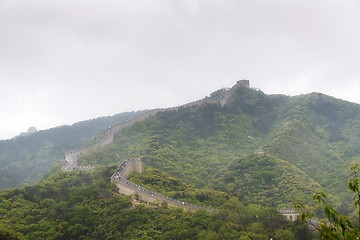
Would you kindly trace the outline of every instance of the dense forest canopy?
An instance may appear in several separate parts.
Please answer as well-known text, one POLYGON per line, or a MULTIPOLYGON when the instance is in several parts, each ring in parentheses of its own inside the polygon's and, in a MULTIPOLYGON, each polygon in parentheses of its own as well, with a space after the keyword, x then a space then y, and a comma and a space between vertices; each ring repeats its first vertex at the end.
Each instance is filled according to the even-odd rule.
MULTIPOLYGON (((120 195, 112 191, 107 176, 111 175, 114 165, 104 168, 100 168, 94 172, 85 173, 69 172, 59 172, 35 185, 3 192, 0 196, 0 235, 11 232, 15 239, 240 239, 268 239, 275 236, 291 239, 304 239, 311 234, 304 225, 287 221, 274 209, 262 207, 258 205, 244 205, 237 198, 229 197, 224 199, 220 193, 210 199, 203 200, 208 204, 217 206, 216 210, 209 212, 202 210, 195 212, 185 211, 180 208, 170 208, 166 204, 156 205, 147 205, 143 203, 132 202, 130 197, 120 195)), ((188 189, 188 200, 198 201, 206 193, 200 194, 194 189, 188 189)), ((145 181, 155 175, 151 171, 143 177, 145 181)), ((172 178, 182 186, 181 180, 172 178)), ((166 191, 166 184, 160 188, 166 191)), ((171 178, 163 173, 163 178, 171 178)))

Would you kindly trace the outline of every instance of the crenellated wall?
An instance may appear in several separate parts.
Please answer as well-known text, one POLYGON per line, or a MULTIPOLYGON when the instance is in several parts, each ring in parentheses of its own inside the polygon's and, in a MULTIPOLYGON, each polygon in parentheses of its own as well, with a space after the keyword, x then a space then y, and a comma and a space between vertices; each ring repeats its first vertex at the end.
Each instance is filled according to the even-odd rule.
POLYGON ((293 221, 297 221, 298 218, 301 213, 301 212, 293 208, 282 208, 284 209, 279 209, 279 213, 285 217, 289 220, 293 221))
POLYGON ((86 148, 73 150, 65 154, 65 161, 68 163, 62 168, 66 171, 77 170, 83 170, 92 169, 89 167, 81 167, 77 166, 77 158, 82 155, 86 155, 93 151, 100 150, 105 148, 114 142, 114 135, 120 132, 122 129, 130 127, 135 123, 144 121, 147 117, 155 116, 159 112, 164 112, 168 111, 177 110, 182 107, 186 107, 200 105, 207 101, 205 99, 197 101, 191 102, 180 106, 167 108, 162 108, 150 110, 139 116, 135 118, 124 123, 119 123, 112 126, 107 129, 104 134, 100 141, 86 148))
POLYGON ((143 187, 132 182, 127 180, 128 176, 133 172, 142 173, 142 162, 140 158, 132 158, 122 162, 111 177, 111 182, 115 184, 119 193, 126 195, 133 195, 137 194, 137 195, 142 201, 149 202, 154 202, 158 203, 167 202, 170 206, 174 206, 181 207, 188 210, 194 210, 203 209, 210 210, 203 207, 187 203, 174 199, 164 196, 155 192, 150 191, 143 187))
MULTIPOLYGON (((78 170, 79 171, 92 170, 93 166, 77 166, 77 158, 82 155, 86 155, 93 151, 100 150, 105 148, 114 142, 114 135, 120 132, 122 129, 130 127, 135 123, 143 121, 147 118, 155 115, 159 112, 173 111, 183 107, 199 106, 205 103, 219 103, 223 105, 225 104, 233 92, 232 90, 237 87, 242 86, 249 87, 249 80, 241 80, 220 99, 215 99, 207 98, 182 105, 168 108, 161 108, 147 111, 144 114, 137 117, 124 123, 119 123, 107 128, 100 140, 94 144, 86 148, 73 150, 65 154, 65 160, 67 163, 63 168, 64 171, 78 170)), ((155 202, 153 201, 161 202, 165 201, 170 205, 182 207, 189 210, 205 209, 202 207, 190 204, 173 199, 148 190, 127 180, 128 177, 131 172, 135 172, 142 173, 142 163, 140 158, 131 158, 120 164, 116 171, 111 177, 111 181, 116 184, 117 188, 120 193, 127 195, 137 194, 143 201, 150 202, 155 202)))
POLYGON ((131 158, 127 160, 120 164, 116 171, 113 175, 112 178, 117 178, 115 177, 127 179, 129 175, 133 172, 142 173, 142 163, 140 159, 141 158, 131 158))

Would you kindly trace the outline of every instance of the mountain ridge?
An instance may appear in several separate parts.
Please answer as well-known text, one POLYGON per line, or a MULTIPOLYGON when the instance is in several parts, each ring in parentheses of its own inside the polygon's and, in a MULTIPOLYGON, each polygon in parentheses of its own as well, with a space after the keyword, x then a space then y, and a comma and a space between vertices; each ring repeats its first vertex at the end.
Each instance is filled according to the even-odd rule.
MULTIPOLYGON (((299 167, 310 175, 314 175, 316 180, 326 184, 327 175, 336 173, 332 169, 348 163, 353 159, 343 157, 349 152, 338 153, 341 148, 342 144, 338 144, 341 138, 339 134, 339 127, 347 127, 346 123, 339 124, 337 121, 345 119, 341 114, 337 116, 329 105, 334 104, 347 116, 358 117, 360 112, 357 104, 341 100, 319 93, 305 94, 293 97, 282 95, 266 95, 260 90, 255 90, 237 83, 234 87, 227 89, 221 89, 213 93, 209 97, 177 107, 151 110, 144 113, 143 119, 136 121, 142 115, 136 116, 134 122, 125 128, 129 127, 138 122, 143 122, 147 124, 157 118, 165 123, 169 117, 186 118, 191 121, 192 109, 200 109, 208 112, 208 116, 195 121, 205 121, 206 124, 198 125, 194 122, 190 123, 195 130, 196 138, 214 138, 214 145, 219 139, 213 134, 217 131, 222 131, 226 129, 224 123, 236 129, 235 120, 241 127, 234 132, 228 131, 222 141, 229 141, 225 138, 240 139, 252 150, 243 153, 245 155, 255 151, 259 148, 266 152, 285 160, 299 167), (314 115, 314 111, 321 113, 315 116, 322 123, 328 120, 331 122, 325 127, 320 124, 310 124, 308 117, 314 115), (313 161, 320 161, 321 165, 318 169, 310 167, 313 161), (319 153, 317 149, 326 149, 331 148, 324 155, 319 153), (222 120, 217 119, 217 113, 222 120), (214 120, 206 122, 209 118, 214 120), (248 143, 253 142, 253 147, 248 143), (293 134, 296 138, 290 138, 293 134), (151 120, 145 119, 149 116, 151 120), (307 156, 303 157, 305 151, 307 156), (246 127, 242 129, 244 123, 246 127), (242 135, 237 135, 243 131, 242 135)), ((120 127, 113 133, 111 128, 106 130, 111 133, 112 137, 119 137, 116 132, 124 130, 120 127)), ((227 143, 221 146, 230 149, 237 145, 227 143)), ((357 149, 355 140, 349 139, 354 146, 350 149, 357 149)), ((162 131, 168 129, 170 125, 162 124, 162 131)), ((167 151, 174 153, 178 151, 170 147, 167 151)), ((120 125, 114 124, 113 129, 120 125)), ((236 159, 235 154, 230 159, 236 159)), ((156 160, 152 165, 157 166, 156 160)), ((101 149, 93 149, 94 152, 101 149)), ((220 153, 226 156, 230 154, 220 153)), ((141 143, 146 146, 147 142, 141 143)), ((154 156, 149 157, 154 160, 154 156)), ((128 155, 125 157, 134 157, 128 155)), ((175 141, 179 143, 179 139, 175 141)))
POLYGON ((45 130, 38 131, 26 136, 20 136, 12 139, 0 141, 0 190, 25 184, 30 184, 48 174, 51 169, 60 164, 60 161, 64 158, 64 154, 72 149, 82 147, 94 140, 97 135, 108 127, 116 122, 120 122, 125 121, 141 113, 141 111, 137 112, 131 112, 119 114, 109 117, 101 117, 91 120, 82 121, 69 126, 61 126, 45 130))
POLYGON ((90 165, 94 167, 92 172, 64 171, 58 166, 48 176, 33 186, 4 191, 0 196, 0 221, 31 238, 42 236, 64 239, 86 236, 90 239, 98 237, 124 237, 149 239, 176 233, 165 229, 170 227, 170 222, 177 222, 177 226, 171 225, 170 229, 183 230, 175 236, 190 236, 194 239, 239 239, 267 239, 286 235, 286 239, 311 239, 299 223, 289 223, 277 213, 276 208, 290 207, 295 203, 310 205, 316 210, 316 206, 311 202, 311 192, 324 191, 332 193, 342 212, 351 213, 349 196, 342 191, 348 165, 357 160, 360 136, 360 106, 324 95, 315 93, 294 97, 282 95, 267 95, 261 91, 242 86, 229 89, 220 89, 206 98, 187 105, 139 114, 135 121, 130 118, 119 124, 108 125, 83 148, 89 151, 80 152, 74 159, 79 166, 90 165), (130 198, 118 195, 111 191, 110 177, 120 162, 135 156, 143 159, 145 174, 130 176, 130 180, 140 185, 145 182, 148 189, 155 189, 165 196, 170 196, 180 200, 214 206, 215 212, 185 213, 178 209, 168 208, 164 201, 161 205, 144 204, 140 202, 131 203, 130 198), (24 206, 14 211, 8 211, 15 206, 24 206), (156 224, 149 227, 148 217, 156 224), (158 222, 166 217, 173 221, 158 222), (29 216, 20 221, 19 216, 29 216), (187 224, 196 221, 196 225, 187 224), (50 226, 50 222, 58 223, 50 226))
MULTIPOLYGON (((162 112, 151 118, 144 121, 140 131, 145 132, 150 131, 148 137, 153 140, 142 142, 137 142, 137 146, 144 146, 140 152, 134 149, 133 153, 145 155, 145 162, 151 166, 158 167, 165 171, 169 170, 177 176, 184 176, 185 172, 179 172, 172 167, 173 163, 166 167, 168 163, 164 164, 167 158, 175 160, 181 158, 185 163, 184 155, 177 150, 181 141, 190 140, 201 149, 201 142, 197 142, 198 137, 209 140, 214 137, 220 122, 229 124, 235 120, 234 116, 238 114, 239 123, 243 124, 248 121, 250 125, 246 127, 250 132, 244 133, 241 138, 248 145, 250 139, 255 139, 253 149, 242 154, 247 154, 253 152, 260 147, 265 151, 275 155, 295 165, 324 185, 329 176, 337 173, 337 168, 343 167, 351 161, 351 157, 343 156, 335 136, 337 131, 336 127, 342 127, 346 125, 333 126, 329 123, 339 124, 337 119, 327 112, 330 108, 321 109, 320 124, 309 124, 309 119, 318 106, 335 104, 338 109, 346 105, 349 110, 341 112, 349 113, 353 107, 358 109, 359 105, 340 100, 340 104, 336 98, 316 93, 307 94, 295 98, 282 95, 267 95, 258 90, 243 88, 238 88, 237 95, 226 104, 207 103, 203 105, 166 112, 162 112), (171 134, 170 130, 177 131, 181 130, 185 138, 179 139, 169 139, 166 135, 171 134), (192 114, 199 110, 207 112, 206 117, 196 120, 192 114), (218 113, 218 115, 231 113, 230 122, 224 118, 220 120, 212 113, 218 113), (157 151, 158 157, 147 153, 152 151, 157 151), (330 121, 326 127, 322 126, 323 121, 330 121), (198 125, 195 121, 203 122, 207 124, 198 125), (192 129, 196 130, 190 133, 187 129, 192 129), (159 158, 161 154, 165 154, 163 159, 159 158), (276 146, 283 146, 283 151, 276 146), (158 136, 154 138, 154 131, 158 136), (183 119, 189 122, 178 121, 183 119), (304 156, 305 152, 309 156, 304 156), (319 166, 314 168, 314 164, 319 166), (276 105, 280 103, 284 105, 276 105)), ((225 138, 239 132, 240 129, 235 132, 229 132, 225 138)), ((358 110, 351 117, 359 118, 358 110)), ((214 142, 215 146, 220 144, 218 137, 214 142)), ((238 139, 239 136, 234 135, 232 139, 238 139)), ((122 136, 118 136, 117 142, 121 140, 122 136)), ((123 129, 125 133, 132 130, 123 129)), ((194 162, 186 162, 193 166, 194 162)), ((117 146, 123 146, 124 141, 117 146)), ((129 157, 131 153, 123 155, 129 157)), ((131 132, 136 135, 141 133, 131 132)), ((221 146, 229 149, 229 146, 221 146)), ((236 155, 230 158, 235 159, 236 155)), ((139 128, 139 124, 134 129, 139 128)))

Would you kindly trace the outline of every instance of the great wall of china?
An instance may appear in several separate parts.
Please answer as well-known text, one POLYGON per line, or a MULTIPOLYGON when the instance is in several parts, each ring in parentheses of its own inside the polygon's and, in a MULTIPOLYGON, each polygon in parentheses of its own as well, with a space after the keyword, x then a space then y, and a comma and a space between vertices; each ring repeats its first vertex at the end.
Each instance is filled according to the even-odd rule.
POLYGON ((151 203, 156 203, 160 204, 166 201, 169 206, 174 206, 181 207, 185 209, 193 211, 206 208, 199 206, 180 201, 172 198, 167 197, 158 193, 151 191, 147 189, 142 186, 138 185, 127 180, 128 177, 131 172, 135 172, 142 173, 142 163, 140 158, 131 158, 121 163, 115 172, 111 177, 111 182, 116 185, 117 191, 125 195, 136 195, 143 201, 151 203))
MULTIPOLYGON (((143 121, 147 118, 155 115, 160 112, 175 111, 180 108, 187 107, 198 106, 207 103, 219 103, 224 105, 231 95, 236 87, 249 87, 249 80, 242 80, 237 82, 237 84, 227 92, 227 94, 220 99, 215 99, 207 98, 171 108, 161 108, 147 111, 142 115, 123 123, 118 123, 106 129, 101 139, 94 144, 88 147, 71 151, 65 154, 65 158, 66 164, 63 168, 64 171, 70 171, 75 170, 82 171, 94 169, 92 166, 78 166, 77 162, 78 156, 86 155, 94 151, 103 149, 113 143, 115 134, 119 133, 122 129, 130 127, 135 123, 143 121)), ((117 191, 122 194, 127 195, 138 195, 144 202, 167 202, 169 205, 181 207, 185 209, 192 210, 205 209, 205 208, 176 200, 148 190, 127 180, 128 175, 133 171, 141 173, 142 169, 142 163, 140 158, 133 158, 125 161, 119 165, 115 172, 111 177, 111 181, 117 186, 117 191)))

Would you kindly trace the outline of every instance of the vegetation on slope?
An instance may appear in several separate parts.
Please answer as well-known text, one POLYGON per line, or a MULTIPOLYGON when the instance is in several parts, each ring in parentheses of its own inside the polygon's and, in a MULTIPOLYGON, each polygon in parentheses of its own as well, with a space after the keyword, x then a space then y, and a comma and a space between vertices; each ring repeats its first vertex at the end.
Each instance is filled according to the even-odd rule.
POLYGON ((130 112, 120 114, 110 117, 103 117, 76 123, 70 126, 61 126, 47 130, 40 131, 26 136, 13 138, 13 139, 0 141, 0 190, 6 188, 14 187, 26 183, 31 183, 47 174, 52 167, 57 163, 64 158, 65 153, 71 150, 82 147, 85 145, 102 131, 108 127, 118 122, 124 122, 137 116, 143 112, 130 112))
POLYGON ((252 152, 258 147, 257 142, 257 138, 260 133, 253 127, 251 119, 245 115, 227 114, 225 108, 217 104, 206 104, 201 106, 182 108, 176 111, 163 112, 159 113, 154 117, 146 119, 144 122, 135 124, 130 128, 122 130, 119 135, 115 137, 115 143, 105 153, 101 152, 96 153, 86 158, 92 164, 106 164, 118 162, 129 157, 141 156, 144 162, 149 165, 160 169, 175 176, 180 177, 197 186, 205 186, 215 173, 230 162, 237 156, 248 152, 252 152))
POLYGON ((309 234, 305 226, 287 221, 274 210, 254 205, 245 206, 235 198, 225 199, 223 204, 218 209, 211 212, 202 211, 194 212, 185 211, 179 208, 168 208, 166 204, 149 206, 143 204, 133 205, 128 197, 122 196, 111 191, 108 177, 117 166, 112 166, 87 173, 65 172, 54 174, 36 185, 2 192, 0 196, 0 232, 3 228, 9 229, 20 239, 240 239, 268 239, 272 237, 285 237, 289 239, 302 239, 309 238, 309 234))
POLYGON ((241 201, 245 203, 254 203, 266 206, 281 207, 290 207, 297 203, 312 205, 312 193, 322 191, 320 185, 310 178, 302 171, 291 164, 285 161, 268 154, 252 154, 235 161, 224 171, 215 176, 212 182, 212 186, 216 189, 224 191, 232 194, 238 196, 241 201))
MULTIPOLYGON (((279 114, 278 119, 267 136, 263 146, 263 150, 291 163, 301 169, 310 177, 314 179, 330 193, 335 194, 345 202, 350 202, 351 197, 346 191, 347 167, 357 158, 360 139, 360 134, 357 123, 360 122, 360 105, 344 101, 321 94, 317 93, 309 94, 291 98, 287 107, 279 114)), ((341 208, 345 211, 349 206, 341 208)))
MULTIPOLYGON (((159 239, 172 236, 197 239, 222 239, 226 238, 265 239, 281 234, 287 235, 284 239, 308 239, 308 237, 299 238, 298 231, 289 223, 282 223, 274 208, 263 208, 252 203, 275 207, 290 206, 294 203, 305 203, 310 204, 309 197, 314 192, 324 188, 333 194, 343 187, 339 183, 346 179, 346 167, 355 159, 359 152, 360 133, 357 127, 360 122, 360 106, 316 93, 297 97, 289 97, 281 95, 268 95, 256 90, 244 88, 233 89, 226 105, 214 103, 206 103, 200 106, 185 107, 172 111, 160 112, 156 115, 125 129, 115 136, 115 142, 105 150, 92 152, 89 156, 84 156, 79 160, 80 165, 89 163, 96 166, 115 166, 125 159, 131 157, 141 157, 148 168, 143 175, 133 175, 132 179, 148 188, 182 200, 214 207, 220 211, 191 213, 166 208, 166 204, 161 207, 146 208, 138 206, 134 208, 127 198, 115 195, 106 189, 105 181, 99 186, 96 179, 83 183, 81 178, 89 175, 66 174, 62 177, 69 178, 67 185, 72 186, 70 179, 75 179, 80 185, 68 190, 59 185, 61 191, 74 191, 87 198, 66 206, 73 212, 79 211, 95 222, 86 222, 81 226, 81 220, 72 220, 72 215, 64 219, 54 218, 50 221, 61 222, 61 234, 57 228, 49 230, 60 240, 66 232, 66 237, 75 238, 79 232, 84 239, 98 237, 110 239, 114 236, 127 239, 138 238, 159 239), (113 206, 121 216, 120 220, 111 210, 114 198, 123 203, 122 207, 113 206), (97 222, 100 217, 110 217, 111 221, 97 222), (69 229, 74 226, 78 226, 74 234, 69 229), (108 214, 103 214, 102 209, 108 209, 108 214), (100 208, 97 204, 106 200, 100 208), (280 228, 290 230, 281 233, 280 228), (85 206, 91 206, 91 212, 85 206), (73 209, 77 204, 80 209, 73 209), (123 223, 125 228, 118 228, 123 223), (263 151, 265 155, 257 154, 263 151), (123 218, 129 221, 121 222, 123 218), (72 222, 71 226, 65 222, 72 222)), ((33 200, 25 198, 28 188, 24 188, 17 194, 3 195, 2 202, 16 202, 37 209, 43 197, 37 197, 33 200)), ((5 223, 4 227, 29 235, 15 221, 5 223)), ((4 205, 0 210, 10 219, 15 216, 7 211, 12 205, 4 205)), ((73 200, 70 193, 61 200, 53 199, 67 204, 73 200)), ((95 179, 108 178, 112 173, 96 175, 95 179)), ((346 194, 336 194, 343 200, 350 200, 346 194)), ((228 90, 221 90, 218 94, 219 99, 228 90)), ((44 226, 38 233, 46 232, 48 228, 44 226)), ((348 211, 346 204, 341 206, 343 211, 348 211)), ((42 186, 45 196, 48 191, 46 187, 42 186)), ((35 217, 41 219, 44 215, 35 217)))
POLYGON ((191 185, 177 178, 173 177, 158 169, 150 168, 146 168, 141 174, 137 173, 133 173, 129 178, 129 180, 142 186, 148 189, 162 194, 166 196, 186 202, 192 203, 197 205, 210 206, 218 207, 225 203, 231 197, 224 192, 217 191, 212 189, 196 189, 191 185))
MULTIPOLYGON (((299 188, 303 195, 307 195, 313 186, 313 192, 319 189, 319 184, 330 192, 344 199, 350 200, 348 194, 342 191, 345 187, 343 183, 346 178, 346 167, 356 158, 360 137, 356 122, 360 122, 360 106, 358 105, 316 93, 294 97, 279 95, 267 95, 260 91, 240 87, 232 90, 232 94, 225 105, 207 103, 200 106, 186 107, 174 111, 160 112, 155 116, 122 131, 115 138, 115 144, 106 152, 95 152, 86 160, 93 164, 103 165, 118 162, 129 157, 140 156, 147 165, 155 167, 175 176, 183 179, 197 187, 206 187, 211 179, 218 174, 228 170, 238 159, 260 150, 272 155, 291 164, 293 169, 301 170, 301 174, 294 172, 298 186, 306 186, 308 181, 316 181, 307 188, 299 188)), ((281 196, 285 196, 288 189, 294 187, 294 182, 289 181, 290 186, 280 188, 281 196)), ((289 199, 281 198, 273 202, 277 204, 290 204, 289 199)), ((269 171, 277 174, 279 164, 275 164, 269 171)), ((231 187, 221 188, 232 195, 231 187)), ((222 90, 218 95, 223 95, 227 90, 222 90)), ((236 177, 233 181, 242 181, 236 177)), ((265 194, 261 198, 268 198, 265 194)), ((243 195, 243 199, 250 198, 243 195)))
MULTIPOLYGON (((358 174, 360 170, 359 162, 352 164, 351 169, 352 172, 348 180, 348 188, 354 193, 353 200, 353 205, 355 208, 354 215, 349 217, 341 213, 335 209, 332 202, 328 199, 327 195, 323 192, 316 193, 314 196, 314 200, 320 205, 323 210, 324 214, 324 218, 318 221, 316 225, 314 225, 319 232, 321 239, 347 240, 358 239, 360 238, 360 179, 358 174)), ((302 205, 299 205, 296 207, 304 213, 300 215, 300 219, 304 222, 313 222, 313 218, 314 214, 306 207, 302 205)))

